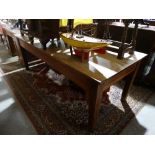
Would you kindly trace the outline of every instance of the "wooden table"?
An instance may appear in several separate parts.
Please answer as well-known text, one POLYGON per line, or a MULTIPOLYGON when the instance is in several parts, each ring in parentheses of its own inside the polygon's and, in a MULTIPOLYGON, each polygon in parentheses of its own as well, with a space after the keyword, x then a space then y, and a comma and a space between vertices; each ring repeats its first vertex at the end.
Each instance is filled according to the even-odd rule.
POLYGON ((84 89, 86 93, 86 97, 89 107, 89 125, 90 129, 94 128, 96 123, 102 96, 102 93, 108 88, 125 77, 126 77, 126 82, 123 91, 122 96, 122 100, 125 100, 127 96, 141 60, 146 56, 146 54, 135 51, 134 55, 125 54, 125 58, 122 60, 117 59, 117 54, 109 51, 104 55, 95 53, 90 57, 88 62, 82 62, 77 58, 70 56, 70 52, 69 49, 61 48, 55 48, 44 50, 40 48, 34 46, 29 43, 22 38, 18 36, 17 39, 19 44, 18 49, 23 55, 24 60, 26 69, 29 69, 28 61, 26 56, 28 52, 43 60, 45 62, 53 69, 65 75, 69 79, 76 83, 79 86, 84 89))
MULTIPOLYGON (((10 28, 6 26, 2 28, 3 30, 4 35, 6 39, 8 49, 11 55, 13 56, 17 55, 19 57, 19 61, 23 66, 24 62, 23 57, 21 51, 18 46, 19 46, 17 38, 18 37, 22 37, 22 38, 23 39, 27 42, 30 42, 28 37, 24 36, 23 37, 21 36, 21 33, 19 29, 10 29, 10 28)), ((35 59, 33 56, 33 59, 31 54, 29 57, 30 60, 34 60, 35 59)))

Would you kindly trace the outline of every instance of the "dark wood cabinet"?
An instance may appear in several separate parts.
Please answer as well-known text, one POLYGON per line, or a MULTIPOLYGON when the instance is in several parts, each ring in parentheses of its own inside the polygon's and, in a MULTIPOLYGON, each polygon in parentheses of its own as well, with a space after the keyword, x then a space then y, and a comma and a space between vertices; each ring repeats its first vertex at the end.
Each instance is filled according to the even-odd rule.
POLYGON ((33 43, 33 38, 35 37, 39 39, 41 44, 42 44, 43 48, 46 49, 46 44, 51 40, 52 42, 55 38, 59 40, 59 19, 27 19, 26 21, 28 29, 28 33, 31 43, 33 43))

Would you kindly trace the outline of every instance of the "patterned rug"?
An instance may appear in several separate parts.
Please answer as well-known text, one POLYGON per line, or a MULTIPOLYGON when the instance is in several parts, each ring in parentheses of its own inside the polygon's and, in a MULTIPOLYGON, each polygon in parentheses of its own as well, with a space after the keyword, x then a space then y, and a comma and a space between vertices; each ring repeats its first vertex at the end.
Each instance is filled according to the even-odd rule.
POLYGON ((1 72, 6 73, 4 77, 12 88, 14 94, 21 105, 32 122, 38 133, 39 134, 119 134, 122 130, 127 124, 143 106, 147 101, 153 92, 151 90, 137 86, 133 86, 127 99, 127 102, 122 103, 120 100, 123 84, 123 82, 119 83, 111 87, 109 92, 108 92, 110 104, 106 106, 101 102, 99 116, 95 130, 92 132, 89 131, 87 127, 88 123, 88 106, 86 101, 84 92, 77 86, 72 82, 67 79, 62 75, 60 75, 51 70, 46 75, 42 76, 37 76, 36 72, 43 66, 35 67, 31 68, 31 71, 27 71, 23 69, 17 70, 21 67, 18 62, 11 63, 1 64, 1 72))

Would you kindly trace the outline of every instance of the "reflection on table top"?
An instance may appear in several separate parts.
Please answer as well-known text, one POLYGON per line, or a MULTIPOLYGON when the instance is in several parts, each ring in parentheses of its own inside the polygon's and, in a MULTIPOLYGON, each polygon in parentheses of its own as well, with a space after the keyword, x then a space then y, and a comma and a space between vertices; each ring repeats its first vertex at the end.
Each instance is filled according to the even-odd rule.
POLYGON ((100 83, 101 82, 115 75, 121 71, 125 69, 129 66, 140 60, 146 56, 146 54, 138 52, 135 51, 134 55, 130 55, 127 53, 125 54, 124 59, 120 60, 121 59, 117 59, 117 53, 107 51, 106 54, 91 53, 90 58, 89 56, 89 61, 83 62, 81 62, 79 58, 75 57, 70 55, 70 50, 68 49, 63 50, 59 49, 55 49, 55 51, 53 50, 47 50, 50 54, 51 57, 53 57, 58 60, 71 67, 75 70, 79 71, 84 74, 92 78, 100 83))
MULTIPOLYGON (((34 42, 34 46, 42 50, 39 51, 48 53, 51 58, 56 60, 68 66, 81 73, 90 77, 96 81, 100 83, 109 78, 115 75, 128 67, 133 64, 144 58, 146 55, 146 54, 135 51, 133 55, 129 55, 128 53, 125 53, 123 60, 117 59, 117 53, 112 52, 110 51, 106 51, 106 54, 91 53, 88 61, 86 62, 80 62, 82 61, 78 58, 73 56, 71 56, 70 51, 69 49, 66 49, 64 45, 62 40, 60 41, 61 43, 61 48, 49 48, 45 50, 41 49, 41 47, 38 39, 35 39, 34 42)), ((15 34, 15 36, 21 39, 30 44, 28 37, 22 37, 19 33, 19 32, 15 34)))

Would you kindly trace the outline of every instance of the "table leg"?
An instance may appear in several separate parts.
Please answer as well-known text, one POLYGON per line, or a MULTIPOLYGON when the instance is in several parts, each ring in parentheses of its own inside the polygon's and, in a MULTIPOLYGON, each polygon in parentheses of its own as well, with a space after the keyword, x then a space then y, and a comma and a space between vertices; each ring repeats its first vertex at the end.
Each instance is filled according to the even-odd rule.
POLYGON ((28 37, 30 41, 30 42, 33 46, 34 42, 34 37, 30 35, 28 35, 28 37))
POLYGON ((0 37, 3 44, 4 44, 3 36, 4 35, 0 34, 0 37))
MULTIPOLYGON (((44 39, 40 38, 39 40, 41 44, 43 49, 46 50, 46 45, 49 41, 49 39, 44 39)), ((52 43, 53 45, 53 41, 52 39, 52 43)))
POLYGON ((12 56, 14 56, 16 51, 13 39, 12 37, 8 36, 9 49, 11 53, 12 56))
POLYGON ((21 51, 23 58, 24 63, 26 70, 29 70, 28 58, 27 53, 28 53, 25 49, 21 49, 21 51))
POLYGON ((96 124, 98 114, 99 110, 99 106, 101 102, 102 98, 102 93, 99 88, 91 88, 93 89, 89 90, 88 96, 89 112, 89 119, 88 121, 89 129, 93 130, 96 124))
POLYGON ((140 64, 140 62, 138 63, 137 64, 135 68, 135 71, 134 71, 126 77, 125 82, 125 86, 124 86, 121 99, 122 101, 126 101, 127 96, 130 89, 132 85, 134 80, 140 64))
POLYGON ((73 51, 72 46, 69 46, 71 54, 71 57, 73 55, 73 51))

